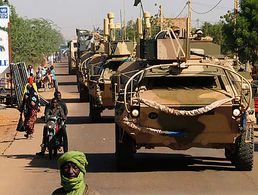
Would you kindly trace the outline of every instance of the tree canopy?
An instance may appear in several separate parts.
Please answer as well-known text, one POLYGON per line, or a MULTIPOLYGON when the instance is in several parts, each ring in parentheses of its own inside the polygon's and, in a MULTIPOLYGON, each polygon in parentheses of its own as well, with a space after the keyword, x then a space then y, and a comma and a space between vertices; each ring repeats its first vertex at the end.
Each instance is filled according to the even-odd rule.
POLYGON ((225 37, 224 46, 230 51, 238 54, 240 61, 245 62, 249 61, 253 64, 257 63, 258 43, 258 0, 242 0, 240 3, 240 10, 236 18, 232 12, 228 12, 223 18, 224 19, 223 32, 225 37))
POLYGON ((10 19, 11 27, 10 32, 12 48, 12 62, 24 62, 28 64, 37 64, 41 63, 44 57, 56 51, 58 51, 60 44, 64 42, 63 36, 59 31, 57 26, 51 21, 42 18, 38 19, 29 19, 20 17, 16 12, 14 7, 6 1, 0 0, 0 5, 6 4, 10 6, 11 12, 10 19))

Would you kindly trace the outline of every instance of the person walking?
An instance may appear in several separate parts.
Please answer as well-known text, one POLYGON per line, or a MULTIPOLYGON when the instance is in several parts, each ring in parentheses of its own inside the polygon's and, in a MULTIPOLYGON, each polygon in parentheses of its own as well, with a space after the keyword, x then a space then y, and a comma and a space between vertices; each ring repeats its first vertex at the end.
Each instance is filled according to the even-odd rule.
POLYGON ((55 66, 50 66, 51 75, 53 80, 55 91, 58 91, 58 83, 55 70, 54 67, 55 66))
POLYGON ((39 98, 36 89, 32 86, 35 86, 29 83, 26 86, 24 93, 23 98, 22 104, 20 110, 21 114, 24 113, 25 120, 24 121, 24 125, 26 134, 24 136, 27 138, 32 138, 32 136, 34 132, 34 125, 36 121, 37 117, 37 113, 41 110, 39 110, 40 106, 39 98))
POLYGON ((27 73, 29 77, 32 73, 32 76, 34 76, 34 70, 32 66, 33 65, 28 65, 27 72, 27 73))

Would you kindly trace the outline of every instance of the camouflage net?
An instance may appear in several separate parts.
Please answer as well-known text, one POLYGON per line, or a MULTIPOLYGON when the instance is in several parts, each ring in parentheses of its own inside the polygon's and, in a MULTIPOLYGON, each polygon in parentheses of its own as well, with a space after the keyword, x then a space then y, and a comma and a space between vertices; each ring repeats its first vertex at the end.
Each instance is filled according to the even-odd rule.
POLYGON ((178 116, 194 116, 206 113, 222 105, 227 102, 231 101, 234 98, 228 98, 220 100, 214 102, 209 105, 197 109, 186 111, 188 110, 178 110, 171 108, 168 107, 164 105, 158 104, 157 102, 151 101, 145 99, 139 98, 138 100, 142 103, 148 106, 165 113, 178 116))
POLYGON ((147 127, 142 127, 138 126, 127 118, 126 116, 123 120, 123 123, 128 126, 128 127, 133 129, 139 131, 147 133, 153 132, 151 133, 155 134, 160 134, 164 132, 160 129, 156 129, 147 127))
MULTIPOLYGON (((161 105, 155 102, 139 98, 139 101, 144 104, 157 110, 170 114, 178 116, 194 116, 198 115, 203 114, 212 110, 215 108, 220 106, 227 102, 231 101, 234 98, 228 98, 220 100, 214 102, 209 105, 205 106, 201 108, 188 111, 184 110, 176 110, 163 105, 161 105)), ((165 135, 170 133, 168 131, 164 131, 160 129, 156 129, 148 127, 143 127, 136 125, 136 120, 138 119, 129 119, 127 115, 129 114, 125 112, 124 112, 121 117, 122 118, 121 122, 122 121, 121 125, 124 126, 128 127, 137 131, 154 134, 161 134, 165 135)))
POLYGON ((141 132, 155 134, 153 135, 160 134, 164 134, 164 131, 160 130, 162 129, 157 129, 146 127, 141 127, 136 125, 136 119, 129 119, 127 115, 126 117, 126 114, 123 114, 122 119, 121 125, 134 130, 136 131, 140 131, 141 132))

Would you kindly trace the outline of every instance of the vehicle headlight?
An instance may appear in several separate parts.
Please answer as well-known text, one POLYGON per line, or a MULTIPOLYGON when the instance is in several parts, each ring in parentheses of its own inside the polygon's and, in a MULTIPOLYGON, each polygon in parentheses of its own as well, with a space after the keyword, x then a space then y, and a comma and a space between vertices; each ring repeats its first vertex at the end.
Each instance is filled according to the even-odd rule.
POLYGON ((55 123, 52 121, 48 121, 47 123, 47 127, 50 129, 54 129, 55 127, 55 123))
POLYGON ((138 109, 134 108, 133 110, 132 108, 131 115, 131 116, 136 118, 137 117, 138 117, 140 113, 138 109))
POLYGON ((236 107, 233 111, 233 116, 238 117, 240 115, 241 111, 237 108, 236 107))

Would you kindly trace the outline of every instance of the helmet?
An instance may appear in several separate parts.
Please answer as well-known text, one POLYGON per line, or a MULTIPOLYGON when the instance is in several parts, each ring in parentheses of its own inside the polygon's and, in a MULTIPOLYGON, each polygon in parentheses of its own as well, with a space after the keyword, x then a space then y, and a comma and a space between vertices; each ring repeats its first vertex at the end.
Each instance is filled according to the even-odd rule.
POLYGON ((197 29, 196 32, 196 34, 203 34, 203 31, 201 29, 197 29))

